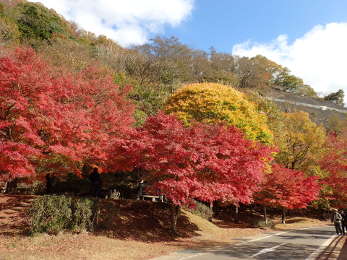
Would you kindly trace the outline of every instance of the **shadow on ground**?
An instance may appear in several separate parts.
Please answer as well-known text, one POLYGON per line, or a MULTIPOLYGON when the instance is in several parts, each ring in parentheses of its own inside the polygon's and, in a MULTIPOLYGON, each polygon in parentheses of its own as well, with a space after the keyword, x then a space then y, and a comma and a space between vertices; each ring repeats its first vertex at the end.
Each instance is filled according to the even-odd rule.
POLYGON ((319 248, 318 246, 315 246, 308 243, 299 245, 295 243, 288 243, 280 245, 275 242, 257 242, 256 245, 251 245, 246 243, 236 244, 231 245, 224 243, 211 243, 211 241, 205 241, 205 247, 197 244, 195 247, 192 243, 191 249, 182 251, 182 259, 184 259, 184 255, 186 252, 188 258, 193 254, 209 254, 203 259, 215 259, 219 258, 224 259, 228 258, 237 259, 260 259, 264 260, 273 259, 286 259, 290 260, 305 259, 319 248), (269 251, 265 252, 268 248, 278 247, 273 252, 269 251), (265 253, 260 253, 262 251, 265 253))
MULTIPOLYGON (((190 222, 188 218, 182 213, 177 222, 177 234, 173 236, 170 230, 170 209, 168 205, 164 203, 155 203, 148 201, 126 200, 110 200, 102 199, 99 206, 100 210, 95 228, 95 234, 124 240, 129 239, 137 241, 149 242, 174 241, 179 238, 187 238, 200 235, 196 232, 199 231, 198 227, 194 224, 190 222)), ((0 195, 0 235, 5 236, 17 236, 27 234, 28 226, 28 219, 26 215, 26 210, 30 205, 35 196, 23 195, 0 195)))
POLYGON ((330 260, 334 259, 341 260, 346 260, 347 258, 347 242, 346 237, 340 236, 336 236, 322 252, 318 255, 316 259, 319 260, 330 260))
POLYGON ((0 195, 0 235, 7 236, 13 236, 24 235, 27 229, 27 223, 26 219, 25 208, 26 210, 35 196, 23 195, 0 195))
POLYGON ((343 246, 337 259, 338 260, 343 260, 347 259, 347 238, 343 239, 345 240, 343 244, 343 246))
POLYGON ((96 234, 121 239, 129 239, 148 242, 171 241, 177 238, 186 238, 199 235, 197 232, 199 230, 197 226, 189 221, 189 219, 182 213, 177 222, 177 235, 173 236, 170 231, 170 209, 168 205, 164 203, 154 203, 147 201, 121 200, 103 200, 101 203, 99 216, 100 216, 97 222, 96 234))

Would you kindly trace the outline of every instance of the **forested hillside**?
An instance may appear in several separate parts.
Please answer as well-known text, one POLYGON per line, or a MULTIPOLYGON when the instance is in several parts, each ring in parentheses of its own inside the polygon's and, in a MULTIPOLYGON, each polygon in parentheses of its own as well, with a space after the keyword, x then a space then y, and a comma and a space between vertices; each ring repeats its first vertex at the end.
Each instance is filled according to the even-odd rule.
MULTIPOLYGON (((136 115, 139 122, 143 122, 145 117, 156 113, 164 104, 167 97, 182 84, 198 82, 216 82, 232 86, 241 90, 251 90, 255 92, 266 93, 270 89, 274 88, 304 96, 317 98, 316 92, 301 79, 291 74, 289 70, 261 56, 252 58, 238 57, 225 53, 219 53, 212 46, 209 52, 192 49, 175 38, 154 38, 147 44, 127 49, 121 47, 116 43, 102 36, 97 37, 91 33, 82 30, 72 23, 67 22, 53 10, 49 10, 40 4, 23 1, 10 1, 2 0, 0 27, 0 34, 2 45, 11 48, 18 46, 31 46, 50 63, 58 68, 76 72, 84 69, 92 64, 96 64, 109 72, 113 77, 116 83, 120 85, 130 85, 134 88, 129 97, 137 104, 137 111, 136 115)), ((335 95, 330 95, 326 98, 340 105, 343 101, 343 92, 335 95)))
POLYGON ((96 36, 65 20, 53 10, 49 10, 40 4, 23 1, 0 0, 0 178, 7 181, 20 177, 42 181, 49 176, 66 176, 72 173, 83 178, 89 174, 88 167, 118 176, 122 183, 132 187, 142 179, 149 183, 148 192, 164 194, 174 207, 176 218, 180 207, 191 204, 194 199, 209 203, 220 201, 235 205, 254 203, 283 210, 310 207, 320 208, 341 207, 347 200, 346 122, 344 116, 337 116, 321 121, 325 125, 316 124, 308 113, 297 110, 283 111, 267 98, 275 91, 318 101, 326 100, 343 109, 343 90, 320 99, 312 88, 284 67, 262 56, 247 58, 219 52, 212 47, 208 52, 190 48, 175 38, 154 38, 146 45, 123 48, 104 36, 96 36))

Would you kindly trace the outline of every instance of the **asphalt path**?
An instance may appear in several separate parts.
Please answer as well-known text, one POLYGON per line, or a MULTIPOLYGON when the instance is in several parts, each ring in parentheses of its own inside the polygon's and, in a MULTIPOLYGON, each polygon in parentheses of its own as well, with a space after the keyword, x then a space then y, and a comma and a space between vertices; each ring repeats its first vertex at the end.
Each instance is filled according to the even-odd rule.
POLYGON ((303 229, 273 233, 269 233, 249 240, 244 240, 231 245, 227 247, 220 247, 198 251, 199 250, 185 250, 173 253, 173 254, 153 259, 156 260, 215 260, 238 259, 257 259, 270 260, 274 259, 279 260, 313 260, 321 253, 336 236, 335 235, 334 226, 324 226, 320 227, 308 228, 303 229))
POLYGON ((345 109, 340 109, 332 107, 317 105, 310 104, 301 102, 293 101, 282 99, 268 97, 269 100, 277 102, 287 103, 299 106, 304 106, 318 109, 322 110, 326 110, 335 111, 341 113, 347 113, 347 110, 345 109))

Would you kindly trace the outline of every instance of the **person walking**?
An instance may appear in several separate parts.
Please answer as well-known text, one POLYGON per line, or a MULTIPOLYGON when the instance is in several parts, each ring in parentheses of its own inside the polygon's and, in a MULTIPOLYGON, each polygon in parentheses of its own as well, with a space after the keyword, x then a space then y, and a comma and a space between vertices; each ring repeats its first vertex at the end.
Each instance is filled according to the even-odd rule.
POLYGON ((340 213, 339 213, 337 209, 333 209, 332 221, 334 224, 337 236, 338 235, 344 235, 344 231, 342 229, 342 217, 340 213))
POLYGON ((341 209, 342 223, 342 230, 344 234, 347 234, 347 212, 342 210, 341 209))

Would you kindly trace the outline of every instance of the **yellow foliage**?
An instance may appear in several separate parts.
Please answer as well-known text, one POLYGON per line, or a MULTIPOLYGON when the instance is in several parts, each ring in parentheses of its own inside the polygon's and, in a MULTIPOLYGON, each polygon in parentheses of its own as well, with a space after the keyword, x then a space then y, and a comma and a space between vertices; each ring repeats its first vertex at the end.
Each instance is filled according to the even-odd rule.
POLYGON ((265 143, 272 143, 272 134, 267 125, 267 119, 266 115, 258 112, 254 104, 246 100, 243 93, 236 90, 229 86, 215 83, 196 83, 187 85, 177 90, 167 101, 165 107, 165 112, 174 114, 186 124, 190 124, 194 120, 205 123, 217 123, 221 122, 238 127, 243 131, 248 139, 255 140, 265 143))
POLYGON ((326 137, 324 128, 315 124, 315 123, 310 120, 308 112, 296 112, 294 113, 285 113, 283 119, 285 127, 281 132, 276 134, 276 145, 279 147, 280 151, 277 155, 277 161, 286 166, 287 168, 303 170, 319 176, 319 168, 317 168, 318 162, 321 157, 324 150, 325 139, 326 137))
POLYGON ((20 34, 20 33, 16 24, 8 18, 5 16, 0 16, 0 39, 5 42, 9 42, 10 41, 14 42, 18 42, 18 41, 20 34))

